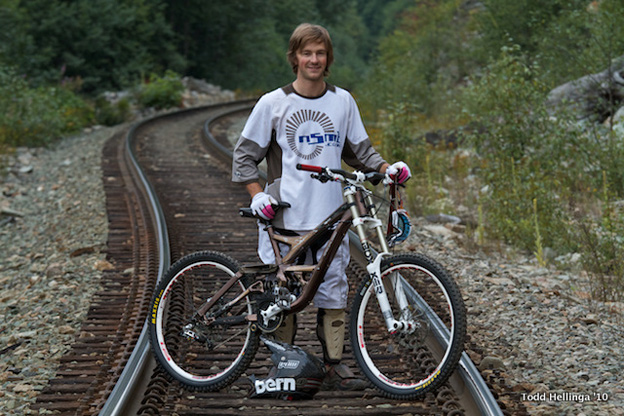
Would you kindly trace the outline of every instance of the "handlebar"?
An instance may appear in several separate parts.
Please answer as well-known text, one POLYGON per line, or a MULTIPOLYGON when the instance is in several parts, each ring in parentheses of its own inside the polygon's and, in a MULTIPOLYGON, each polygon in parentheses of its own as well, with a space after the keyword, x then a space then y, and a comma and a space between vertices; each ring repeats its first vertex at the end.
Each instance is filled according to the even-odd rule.
MULTIPOLYGON (((384 179, 387 175, 377 172, 371 172, 364 174, 363 179, 357 174, 336 168, 331 168, 302 164, 297 164, 296 167, 297 170, 307 171, 317 173, 319 176, 312 175, 323 182, 330 180, 336 180, 335 175, 339 175, 347 179, 361 182, 368 181, 375 184, 384 179)), ((362 175, 361 171, 359 175, 362 175)))
POLYGON ((303 164, 297 164, 296 167, 297 170, 310 171, 310 172, 321 173, 323 172, 323 168, 319 166, 303 164))

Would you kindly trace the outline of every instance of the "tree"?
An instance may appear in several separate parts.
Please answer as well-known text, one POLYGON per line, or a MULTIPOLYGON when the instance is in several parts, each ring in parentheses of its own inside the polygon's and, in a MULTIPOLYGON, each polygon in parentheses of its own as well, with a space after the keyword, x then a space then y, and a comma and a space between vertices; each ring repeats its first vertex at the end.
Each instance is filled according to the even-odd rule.
POLYGON ((19 31, 19 38, 10 41, 3 51, 2 59, 13 64, 30 77, 32 84, 42 84, 68 78, 80 79, 85 92, 93 92, 125 86, 139 79, 143 72, 170 69, 181 70, 184 62, 174 48, 172 32, 162 17, 162 3, 157 1, 147 2, 140 0, 81 0, 71 1, 49 0, 23 0, 8 13, 13 29, 19 31))

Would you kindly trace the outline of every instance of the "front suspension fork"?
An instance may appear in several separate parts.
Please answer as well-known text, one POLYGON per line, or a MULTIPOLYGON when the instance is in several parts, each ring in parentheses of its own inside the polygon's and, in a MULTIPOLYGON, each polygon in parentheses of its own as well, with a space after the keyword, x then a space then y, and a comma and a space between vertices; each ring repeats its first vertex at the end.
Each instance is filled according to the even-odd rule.
MULTIPOLYGON (((351 213, 353 217, 352 221, 361 243, 366 257, 368 261, 367 271, 372 281, 374 291, 388 330, 392 333, 399 331, 403 331, 412 332, 415 327, 414 322, 405 320, 396 320, 394 317, 386 288, 381 278, 381 262, 384 256, 390 255, 388 246, 382 228, 381 222, 377 217, 376 212, 372 212, 370 216, 364 216, 360 215, 360 211, 366 211, 366 208, 362 206, 362 201, 358 201, 354 188, 347 187, 344 191, 344 195, 350 206, 351 213), (371 246, 364 229, 365 224, 372 228, 376 229, 378 238, 380 242, 382 251, 373 258, 374 251, 371 246)), ((388 289, 393 291, 397 300, 399 308, 403 311, 408 307, 408 302, 403 289, 399 276, 394 272, 392 276, 388 276, 388 289)), ((370 195, 366 195, 363 202, 370 207, 374 205, 370 195)))
MULTIPOLYGON (((379 253, 373 262, 367 265, 367 269, 368 273, 371 278, 374 292, 377 298, 379 306, 387 328, 390 333, 400 332, 412 332, 415 328, 414 322, 407 320, 399 320, 395 319, 388 297, 388 293, 386 289, 386 285, 382 282, 380 265, 382 260, 389 253, 379 253)), ((408 303, 402 285, 397 275, 388 276, 390 289, 392 289, 397 300, 399 308, 403 310, 408 307, 408 303)))

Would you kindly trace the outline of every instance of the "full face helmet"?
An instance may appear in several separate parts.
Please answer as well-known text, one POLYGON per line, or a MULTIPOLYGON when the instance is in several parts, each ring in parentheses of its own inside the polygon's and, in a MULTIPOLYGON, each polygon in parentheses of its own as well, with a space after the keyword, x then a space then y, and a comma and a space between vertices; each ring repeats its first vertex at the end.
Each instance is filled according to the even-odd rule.
POLYGON ((274 365, 267 378, 258 380, 253 374, 250 378, 252 388, 250 398, 277 398, 287 400, 311 399, 319 391, 325 375, 324 365, 321 360, 298 347, 262 336, 262 340, 272 352, 271 359, 274 365))

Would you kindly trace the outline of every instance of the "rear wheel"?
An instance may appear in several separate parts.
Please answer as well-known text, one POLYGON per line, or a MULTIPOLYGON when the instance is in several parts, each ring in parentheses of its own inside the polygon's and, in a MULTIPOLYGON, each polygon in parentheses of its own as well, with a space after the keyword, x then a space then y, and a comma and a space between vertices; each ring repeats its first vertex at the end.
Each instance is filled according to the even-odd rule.
POLYGON ((379 306, 371 279, 364 280, 356 294, 351 311, 350 336, 355 357, 363 372, 375 386, 388 397, 400 399, 413 399, 438 388, 446 381, 456 367, 462 353, 466 329, 466 316, 464 304, 457 286, 442 266, 425 256, 414 254, 400 254, 387 257, 382 261, 381 275, 395 319, 406 324, 407 329, 389 332, 379 306))
POLYGON ((247 295, 230 307, 226 306, 227 302, 237 298, 247 287, 239 278, 203 317, 196 316, 198 308, 214 296, 238 271, 239 266, 236 261, 221 253, 206 251, 185 256, 177 262, 167 271, 154 296, 149 324, 151 344, 158 362, 172 377, 191 388, 205 390, 218 390, 232 383, 246 370, 258 349, 259 333, 255 323, 251 323, 244 318, 253 313, 253 305, 247 295))

